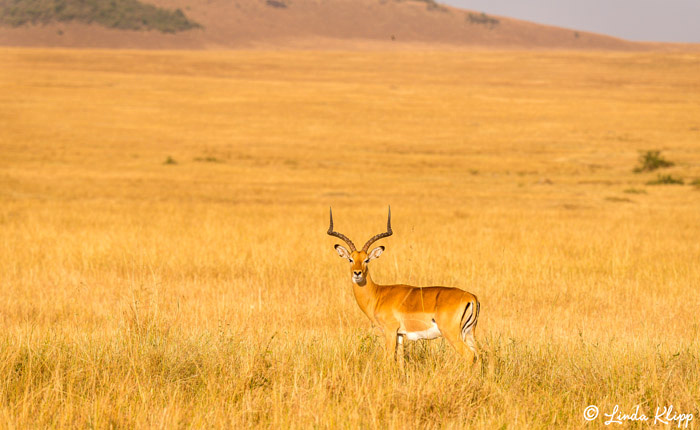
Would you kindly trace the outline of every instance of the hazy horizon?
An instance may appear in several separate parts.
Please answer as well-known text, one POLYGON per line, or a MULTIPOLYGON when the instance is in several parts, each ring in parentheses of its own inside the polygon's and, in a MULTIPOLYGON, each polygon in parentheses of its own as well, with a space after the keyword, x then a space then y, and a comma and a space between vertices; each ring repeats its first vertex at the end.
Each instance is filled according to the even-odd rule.
POLYGON ((525 2, 513 0, 441 0, 442 3, 466 9, 478 11, 583 31, 589 31, 637 41, 686 42, 700 43, 700 0, 673 0, 669 1, 655 0, 536 0, 525 2))

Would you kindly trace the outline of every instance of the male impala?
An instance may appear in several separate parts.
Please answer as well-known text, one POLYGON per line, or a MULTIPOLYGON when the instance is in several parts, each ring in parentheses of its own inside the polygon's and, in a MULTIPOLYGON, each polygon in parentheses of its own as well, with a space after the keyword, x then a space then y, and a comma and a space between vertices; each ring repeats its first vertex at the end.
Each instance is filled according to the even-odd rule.
POLYGON ((378 246, 368 253, 369 246, 378 240, 392 235, 391 222, 391 213, 389 208, 387 231, 376 235, 367 241, 361 250, 357 251, 352 241, 343 234, 333 231, 332 209, 330 213, 330 226, 327 233, 332 236, 340 238, 349 246, 350 250, 338 244, 334 246, 340 256, 350 261, 354 295, 359 306, 373 324, 381 328, 385 337, 387 358, 395 356, 395 350, 402 345, 404 336, 407 340, 430 339, 444 336, 457 351, 471 362, 475 359, 477 352, 474 336, 478 318, 480 305, 475 295, 456 288, 434 286, 423 288, 400 284, 396 285, 379 285, 374 283, 368 271, 368 264, 383 253, 385 246, 378 246))

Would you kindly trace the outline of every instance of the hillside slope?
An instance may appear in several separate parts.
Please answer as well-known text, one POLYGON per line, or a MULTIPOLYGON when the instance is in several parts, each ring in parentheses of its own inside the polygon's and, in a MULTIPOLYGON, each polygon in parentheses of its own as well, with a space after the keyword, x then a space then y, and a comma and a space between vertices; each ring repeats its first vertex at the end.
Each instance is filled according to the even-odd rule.
POLYGON ((203 27, 170 34, 154 31, 138 31, 108 28, 99 25, 76 22, 54 22, 16 27, 0 26, 0 45, 13 46, 51 46, 74 47, 181 49, 219 49, 261 47, 313 47, 336 48, 353 46, 419 44, 455 46, 482 46, 487 47, 639 50, 648 49, 653 45, 636 43, 601 35, 547 26, 438 5, 430 0, 165 0, 143 0, 149 3, 171 10, 179 9, 203 27))

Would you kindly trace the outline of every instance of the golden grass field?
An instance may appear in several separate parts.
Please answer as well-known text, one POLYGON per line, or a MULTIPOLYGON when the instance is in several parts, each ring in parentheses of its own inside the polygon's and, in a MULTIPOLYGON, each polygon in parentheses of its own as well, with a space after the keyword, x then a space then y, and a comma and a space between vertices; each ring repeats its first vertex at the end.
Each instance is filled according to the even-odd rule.
MULTIPOLYGON (((5 428, 244 428, 607 428, 601 418, 586 423, 582 413, 588 405, 631 413, 637 404, 650 417, 658 406, 694 414, 693 429, 700 419, 700 188, 691 184, 700 174, 700 54, 446 51, 358 52, 165 52, 2 49, 0 55, 0 421, 5 428), (387 204, 392 206, 394 236, 383 241, 388 251, 370 267, 375 282, 457 286, 478 295, 482 305, 477 335, 482 359, 471 368, 442 340, 407 344, 404 372, 383 360, 383 345, 352 297, 349 267, 332 249, 335 239, 327 236, 329 205, 334 207, 335 228, 361 243, 385 227, 387 204), (685 185, 646 186, 658 172, 634 174, 640 151, 658 150, 676 165, 660 172, 684 178, 685 185)), ((620 428, 668 428, 661 425, 628 422, 620 428)))

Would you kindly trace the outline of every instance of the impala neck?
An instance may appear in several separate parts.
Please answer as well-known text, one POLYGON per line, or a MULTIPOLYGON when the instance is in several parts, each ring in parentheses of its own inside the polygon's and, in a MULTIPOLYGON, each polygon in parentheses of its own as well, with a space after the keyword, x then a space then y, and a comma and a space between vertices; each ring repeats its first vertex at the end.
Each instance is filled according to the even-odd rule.
POLYGON ((367 272, 365 278, 364 284, 361 285, 353 283, 353 289, 354 295, 359 306, 369 319, 374 322, 374 308, 376 301, 376 295, 377 285, 372 280, 369 272, 367 272))

